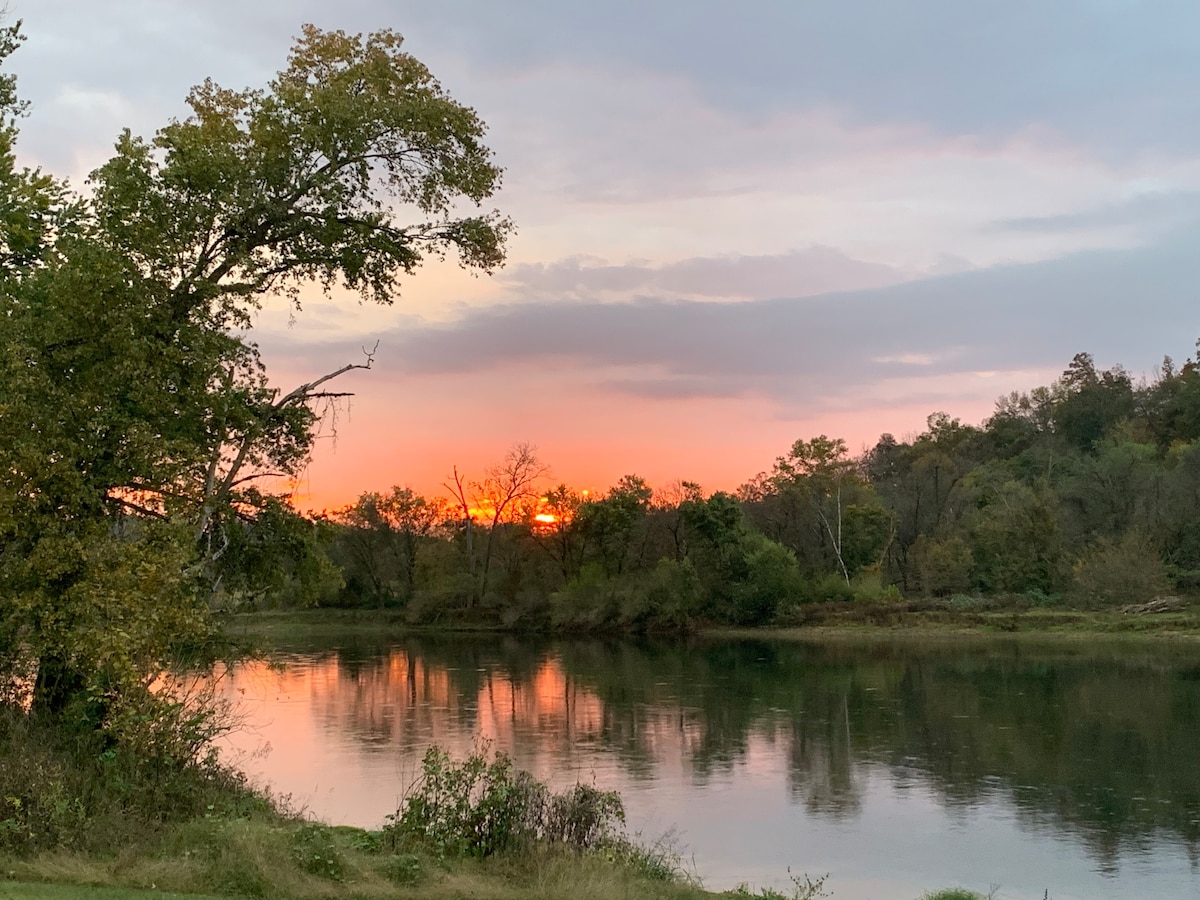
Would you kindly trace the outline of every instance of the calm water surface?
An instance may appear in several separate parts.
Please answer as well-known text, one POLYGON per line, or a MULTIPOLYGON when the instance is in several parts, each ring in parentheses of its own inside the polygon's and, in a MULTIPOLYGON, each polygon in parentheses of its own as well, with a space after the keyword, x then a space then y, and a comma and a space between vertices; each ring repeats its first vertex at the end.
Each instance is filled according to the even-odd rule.
POLYGON ((697 640, 684 643, 551 642, 505 637, 454 636, 385 643, 355 638, 284 648, 282 672, 252 663, 227 672, 222 684, 247 721, 227 750, 248 771, 328 822, 376 827, 393 811, 431 742, 465 755, 481 737, 510 752, 519 766, 563 787, 581 779, 622 793, 632 828, 653 837, 672 829, 709 887, 788 884, 787 871, 827 874, 835 900, 911 900, 931 888, 961 885, 1007 898, 1168 900, 1200 897, 1200 647, 1161 643, 1089 646, 995 640, 812 643, 697 640))

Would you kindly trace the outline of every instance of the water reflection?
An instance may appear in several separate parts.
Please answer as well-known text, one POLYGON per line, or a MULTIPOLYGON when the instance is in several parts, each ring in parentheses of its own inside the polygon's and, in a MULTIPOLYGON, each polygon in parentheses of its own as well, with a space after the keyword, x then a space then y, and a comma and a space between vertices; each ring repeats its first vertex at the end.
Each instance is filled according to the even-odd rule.
MULTIPOLYGON (((584 778, 622 790, 633 815, 680 823, 698 857, 725 820, 786 830, 819 845, 827 834, 841 834, 860 855, 879 849, 861 846, 886 814, 893 830, 922 827, 940 847, 915 844, 904 851, 934 860, 957 840, 966 849, 984 833, 1002 858, 1007 843, 1026 848, 998 862, 1022 874, 1038 841, 1049 841, 1065 883, 1050 895, 1070 898, 1071 884, 1100 877, 1104 896, 1134 896, 1151 884, 1162 897, 1200 894, 1200 649, 1181 646, 1058 647, 1007 641, 806 644, 742 641, 545 643, 511 638, 410 639, 390 646, 360 641, 329 648, 292 647, 282 673, 251 665, 229 673, 227 689, 244 698, 258 731, 238 737, 244 750, 265 738, 274 751, 250 766, 328 818, 372 826, 391 810, 430 742, 464 753, 482 737, 511 752, 519 764, 561 784, 584 778), (315 794, 304 778, 327 786, 315 794)), ((894 883, 914 895, 902 875, 926 864, 919 858, 900 861, 895 880, 870 889, 877 899, 894 883)), ((831 867, 787 857, 774 862, 776 876, 789 864, 822 871, 831 867)), ((1055 885, 1050 871, 1029 885, 1030 894, 1055 885)), ((720 882, 749 878, 743 866, 720 882)), ((961 869, 972 874, 982 863, 963 859, 961 869)))

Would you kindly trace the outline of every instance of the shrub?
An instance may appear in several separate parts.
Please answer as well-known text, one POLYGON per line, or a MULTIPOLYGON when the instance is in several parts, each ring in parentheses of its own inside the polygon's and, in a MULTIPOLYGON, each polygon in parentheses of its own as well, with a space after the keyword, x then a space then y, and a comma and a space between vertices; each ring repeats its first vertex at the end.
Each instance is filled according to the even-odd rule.
POLYGON ((292 854, 302 870, 308 873, 339 882, 345 875, 345 866, 342 856, 335 844, 332 830, 324 825, 313 823, 302 827, 293 835, 292 854))
POLYGON ((545 793, 536 838, 552 843, 559 843, 578 849, 593 849, 612 836, 614 826, 624 822, 624 808, 618 793, 601 791, 593 786, 577 783, 574 787, 560 793, 545 793))
POLYGON ((419 858, 412 854, 395 854, 388 858, 384 867, 384 874, 393 882, 402 886, 414 886, 420 883, 424 875, 419 858))
POLYGON ((1082 555, 1073 568, 1072 594, 1078 602, 1105 605, 1144 602, 1168 592, 1170 587, 1164 566, 1156 548, 1145 534, 1136 530, 1130 530, 1118 542, 1102 537, 1082 555))
POLYGON ((791 550, 760 535, 748 535, 745 539, 746 550, 746 575, 744 581, 734 586, 733 597, 734 605, 732 618, 736 625, 764 624, 772 620, 780 606, 801 596, 806 586, 794 554, 791 550))
POLYGON ((853 587, 839 574, 827 574, 814 581, 808 588, 808 599, 812 602, 850 601, 856 598, 853 587))
POLYGON ((277 876, 277 860, 286 860, 288 852, 287 835, 283 830, 256 828, 249 820, 211 817, 195 818, 172 831, 167 849, 187 857, 193 857, 199 869, 198 878, 202 888, 213 893, 255 897, 269 896, 277 876))
POLYGON ((22 854, 53 847, 68 847, 76 850, 108 852, 155 839, 167 825, 210 813, 240 815, 272 812, 270 799, 249 789, 244 777, 220 764, 207 741, 220 723, 204 709, 175 697, 128 697, 109 705, 106 731, 72 729, 59 720, 32 715, 17 707, 0 705, 0 850, 22 854))
POLYGON ((580 850, 591 850, 619 837, 625 814, 619 795, 580 784, 557 795, 527 772, 515 770, 510 758, 502 752, 491 755, 486 746, 457 763, 442 748, 431 747, 422 762, 422 775, 384 830, 394 849, 410 842, 430 847, 440 855, 467 855, 483 857, 503 852, 523 850, 538 842, 564 845, 580 850))

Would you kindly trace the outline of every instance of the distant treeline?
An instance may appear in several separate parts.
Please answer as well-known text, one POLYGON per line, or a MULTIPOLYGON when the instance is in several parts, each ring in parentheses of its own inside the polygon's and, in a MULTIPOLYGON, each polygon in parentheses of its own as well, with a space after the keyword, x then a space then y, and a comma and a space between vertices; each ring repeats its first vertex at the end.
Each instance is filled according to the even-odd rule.
POLYGON ((455 471, 446 483, 448 497, 423 497, 406 488, 366 494, 346 509, 307 520, 277 501, 244 526, 230 546, 225 593, 231 605, 401 607, 414 622, 474 622, 515 627, 568 629, 683 629, 699 623, 786 624, 803 619, 803 605, 827 600, 882 601, 963 594, 1019 596, 1034 604, 1121 605, 1194 589, 1200 582, 1200 364, 1191 359, 1178 368, 1168 357, 1152 382, 1138 384, 1121 366, 1098 371, 1090 354, 1078 354, 1054 384, 1000 398, 992 416, 977 427, 940 412, 928 417, 926 430, 908 442, 886 434, 866 453, 853 458, 840 438, 799 439, 774 465, 732 492, 707 493, 690 481, 654 486, 628 475, 601 497, 544 482, 546 469, 528 445, 519 445, 476 481, 455 471))

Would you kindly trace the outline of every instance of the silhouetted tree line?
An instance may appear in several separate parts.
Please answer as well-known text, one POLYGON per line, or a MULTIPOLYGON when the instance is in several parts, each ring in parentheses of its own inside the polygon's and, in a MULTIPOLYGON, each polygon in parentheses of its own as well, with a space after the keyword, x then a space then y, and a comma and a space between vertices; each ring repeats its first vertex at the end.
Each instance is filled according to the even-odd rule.
POLYGON ((348 508, 307 521, 278 505, 249 525, 235 547, 254 574, 244 584, 271 585, 253 598, 230 582, 229 599, 269 604, 402 608, 417 622, 477 621, 509 626, 584 630, 614 628, 673 630, 704 622, 744 625, 799 622, 805 604, 840 600, 881 601, 961 595, 1019 596, 1038 604, 1122 605, 1193 589, 1200 581, 1200 355, 1178 367, 1167 357, 1153 380, 1137 384, 1121 366, 1099 371, 1090 355, 1080 353, 1053 384, 1000 398, 993 415, 977 427, 938 411, 929 417, 923 432, 904 442, 887 433, 860 457, 851 456, 844 441, 823 436, 797 442, 771 467, 732 492, 710 493, 688 480, 654 488, 636 475, 625 476, 602 496, 544 484, 546 469, 529 445, 519 445, 477 481, 457 472, 446 483, 451 498, 425 498, 406 488, 363 495, 348 508))

